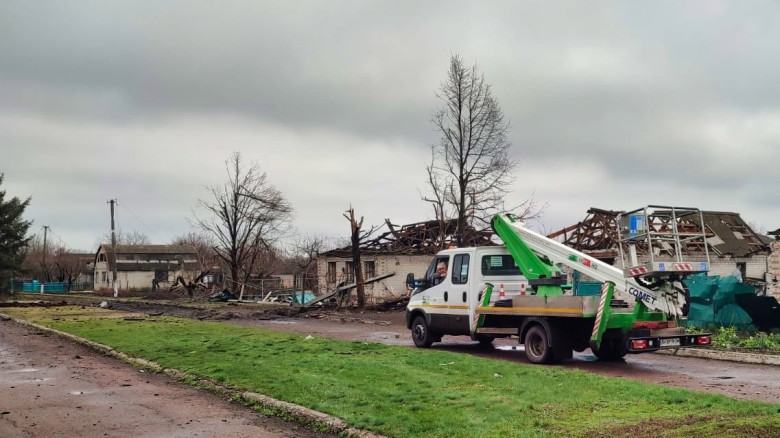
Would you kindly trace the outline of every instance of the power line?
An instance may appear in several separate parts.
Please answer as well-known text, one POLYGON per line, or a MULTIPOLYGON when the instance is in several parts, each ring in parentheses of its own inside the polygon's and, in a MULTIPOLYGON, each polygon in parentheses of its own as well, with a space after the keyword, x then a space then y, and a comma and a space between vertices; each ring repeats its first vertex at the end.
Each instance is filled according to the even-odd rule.
POLYGON ((136 215, 126 204, 127 203, 124 203, 120 205, 140 224, 155 238, 159 238, 159 236, 136 215))
POLYGON ((61 246, 65 248, 70 248, 70 246, 63 240, 61 236, 56 233, 49 227, 48 232, 58 238, 59 241, 61 246))

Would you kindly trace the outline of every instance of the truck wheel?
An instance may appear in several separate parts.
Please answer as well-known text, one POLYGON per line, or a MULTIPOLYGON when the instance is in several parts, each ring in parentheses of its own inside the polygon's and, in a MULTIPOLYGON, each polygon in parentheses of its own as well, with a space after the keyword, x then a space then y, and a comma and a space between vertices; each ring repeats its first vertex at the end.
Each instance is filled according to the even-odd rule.
POLYGON ((477 341, 478 341, 481 347, 490 348, 492 347, 492 344, 495 338, 493 336, 483 335, 478 335, 477 337, 477 341))
POLYGON ((592 351, 597 358, 602 361, 617 361, 623 358, 627 353, 627 349, 621 340, 615 339, 603 339, 601 345, 598 349, 592 349, 592 351))
POLYGON ((435 335, 430 331, 425 319, 421 314, 414 319, 411 328, 412 338, 415 346, 422 348, 427 348, 431 346, 434 341, 435 335))
POLYGON ((538 364, 542 364, 551 363, 553 356, 553 352, 548 343, 548 335, 545 329, 539 325, 535 325, 526 332, 524 340, 525 351, 526 355, 530 362, 538 364))

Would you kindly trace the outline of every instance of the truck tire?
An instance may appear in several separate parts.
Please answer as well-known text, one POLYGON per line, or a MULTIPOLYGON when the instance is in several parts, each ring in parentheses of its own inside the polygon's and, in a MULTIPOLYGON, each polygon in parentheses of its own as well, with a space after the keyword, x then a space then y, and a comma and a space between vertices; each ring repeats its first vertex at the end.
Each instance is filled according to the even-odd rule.
POLYGON ((544 364, 551 363, 554 356, 552 348, 549 345, 548 338, 548 334, 542 325, 535 325, 526 332, 524 339, 525 353, 530 362, 537 364, 544 364))
POLYGON ((431 332, 427 324, 424 316, 418 315, 413 321, 411 328, 411 332, 414 344, 420 348, 426 348, 430 347, 436 338, 435 334, 431 332))
POLYGON ((627 353, 627 349, 622 340, 618 339, 602 339, 601 345, 598 349, 592 348, 592 351, 597 358, 602 361, 617 361, 622 359, 627 353))
POLYGON ((488 348, 492 348, 493 346, 492 344, 495 338, 493 336, 485 335, 478 335, 476 339, 479 343, 481 347, 488 348))

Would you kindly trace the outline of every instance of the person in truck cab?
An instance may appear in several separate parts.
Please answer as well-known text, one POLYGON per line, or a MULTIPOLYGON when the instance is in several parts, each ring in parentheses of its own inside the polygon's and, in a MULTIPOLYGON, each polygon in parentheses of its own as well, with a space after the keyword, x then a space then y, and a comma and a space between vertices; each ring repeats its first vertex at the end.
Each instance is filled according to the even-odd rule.
POLYGON ((436 271, 434 273, 432 277, 432 284, 435 285, 439 284, 446 278, 447 274, 447 264, 444 262, 439 262, 436 267, 436 271))

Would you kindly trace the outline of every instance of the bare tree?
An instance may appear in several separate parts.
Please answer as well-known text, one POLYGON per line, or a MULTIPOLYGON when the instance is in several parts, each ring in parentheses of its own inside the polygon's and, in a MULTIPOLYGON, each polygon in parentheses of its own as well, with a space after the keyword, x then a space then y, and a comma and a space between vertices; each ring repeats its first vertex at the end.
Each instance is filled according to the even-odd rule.
MULTIPOLYGON (((126 231, 119 229, 115 231, 116 237, 116 245, 147 245, 151 243, 149 236, 142 232, 137 230, 126 231)), ((96 246, 103 244, 110 243, 112 239, 110 231, 101 235, 96 246)))
POLYGON ((95 258, 91 255, 80 253, 74 253, 68 250, 65 247, 61 246, 55 249, 54 264, 57 282, 58 281, 67 283, 67 290, 70 291, 73 285, 78 279, 87 269, 88 264, 95 258))
POLYGON ((452 212, 448 213, 447 209, 448 205, 446 199, 447 186, 443 183, 441 175, 434 170, 436 159, 435 147, 431 147, 431 163, 426 167, 428 176, 427 183, 431 191, 430 196, 423 196, 423 200, 430 203, 433 209, 435 219, 438 223, 438 236, 435 237, 440 250, 444 247, 447 234, 447 229, 446 225, 448 218, 452 216, 452 212))
POLYGON ((30 237, 27 242, 24 259, 21 265, 22 270, 25 274, 30 276, 43 282, 47 282, 51 281, 54 265, 54 260, 58 249, 53 244, 44 249, 46 253, 44 258, 44 253, 43 236, 36 234, 30 237))
MULTIPOLYGON (((306 235, 304 236, 299 236, 292 242, 292 253, 290 260, 294 267, 295 277, 301 278, 301 290, 306 290, 312 277, 316 276, 316 259, 319 253, 323 251, 326 246, 326 238, 314 235, 306 235)), ((311 283, 316 284, 316 280, 311 283)), ((303 303, 303 298, 300 302, 303 303)))
POLYGON ((171 242, 174 245, 190 245, 195 249, 199 267, 199 271, 207 273, 212 271, 218 265, 220 261, 214 249, 215 242, 212 236, 208 234, 190 231, 173 238, 171 242))
MULTIPOLYGON (((193 275, 186 273, 183 275, 179 275, 169 287, 169 293, 180 285, 185 288, 190 298, 194 300, 196 289, 200 288, 205 290, 208 286, 202 282, 208 275, 220 270, 219 265, 221 264, 214 249, 214 242, 210 235, 191 231, 173 238, 171 242, 174 245, 187 245, 192 246, 195 250, 198 263, 198 273, 193 275)), ((153 279, 153 290, 157 289, 159 283, 153 279)))
POLYGON ((356 219, 354 210, 351 206, 344 214, 344 217, 350 221, 351 228, 351 232, 350 236, 354 273, 358 303, 358 308, 363 309, 365 306, 365 289, 361 259, 360 244, 377 229, 373 226, 368 230, 362 230, 364 218, 356 219))
MULTIPOLYGON (((422 199, 432 204, 438 219, 451 215, 457 220, 455 238, 459 246, 466 239, 469 226, 480 228, 488 224, 491 216, 504 209, 504 198, 514 180, 512 172, 516 166, 510 155, 510 144, 507 139, 509 124, 505 122, 503 113, 483 75, 478 72, 476 64, 470 67, 466 66, 458 55, 451 56, 447 78, 442 84, 437 96, 444 104, 434 113, 433 121, 441 136, 440 142, 432 147, 432 162, 426 167, 428 172, 428 182, 433 194, 422 199)), ((526 213, 535 211, 526 205, 521 207, 526 213)))
POLYGON ((196 217, 195 222, 202 230, 211 234, 216 242, 214 249, 218 257, 227 265, 234 288, 246 283, 257 267, 262 258, 271 256, 275 244, 288 230, 293 208, 277 189, 268 182, 265 174, 256 163, 245 168, 240 152, 236 152, 226 161, 227 181, 221 186, 215 186, 208 188, 212 198, 207 201, 201 200, 200 204, 210 213, 209 217, 203 218, 196 217))
POLYGON ((44 282, 58 281, 67 283, 69 291, 71 286, 85 270, 88 264, 94 257, 93 255, 73 252, 61 244, 50 243, 44 248, 42 236, 35 234, 29 240, 22 268, 23 273, 44 282))

